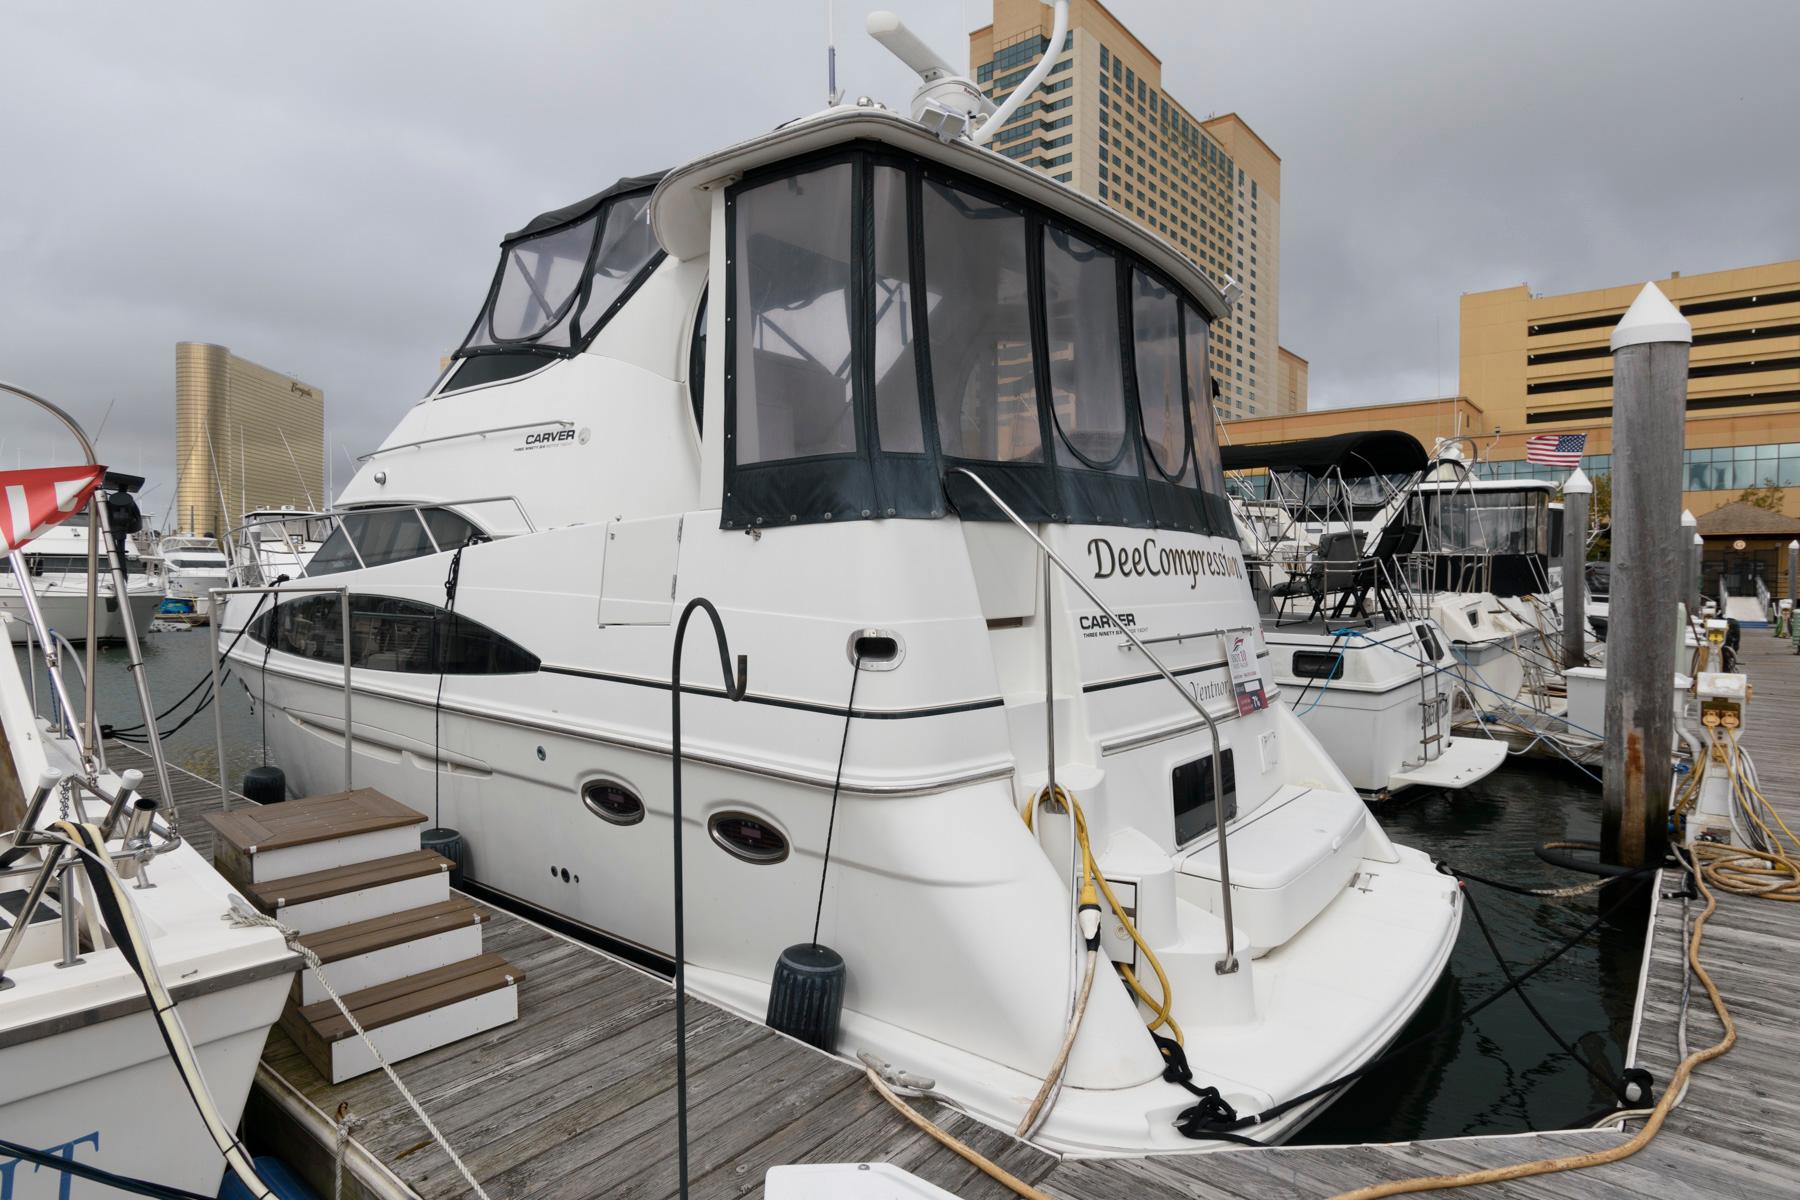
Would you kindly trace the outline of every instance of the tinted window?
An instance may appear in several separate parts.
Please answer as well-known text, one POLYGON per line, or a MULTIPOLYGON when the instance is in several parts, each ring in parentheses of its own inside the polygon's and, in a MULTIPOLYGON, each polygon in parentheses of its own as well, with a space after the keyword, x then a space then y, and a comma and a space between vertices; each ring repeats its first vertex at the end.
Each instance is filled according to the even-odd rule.
POLYGON ((1225 486, 1220 455, 1209 371, 1208 346, 1208 324, 1199 311, 1190 305, 1183 305, 1184 368, 1189 418, 1192 426, 1195 470, 1199 488, 1216 496, 1225 496, 1225 486))
POLYGON ((505 249, 500 283, 486 321, 491 340, 503 343, 533 340, 545 334, 567 314, 575 298, 595 235, 595 220, 591 218, 576 225, 549 232, 513 245, 505 249))
POLYGON ((345 513, 339 521, 338 526, 306 565, 306 576, 315 577, 366 567, 372 567, 448 551, 484 540, 486 535, 464 518, 445 508, 383 510, 345 513))
POLYGON ((743 464, 853 452, 856 446, 851 357, 851 164, 841 163, 749 188, 735 198, 736 315, 736 418, 735 461, 743 464))
POLYGON ((1136 455, 1126 453, 1126 411, 1122 372, 1116 259, 1109 253, 1053 226, 1044 230, 1044 284, 1048 358, 1052 388, 1052 411, 1060 439, 1057 460, 1064 465, 1137 472, 1136 455))
POLYGON ((991 461, 1036 461, 1042 458, 1032 346, 1026 254, 1026 224, 1023 215, 949 186, 929 181, 923 185, 922 214, 932 385, 942 451, 946 456, 991 461))
MULTIPOLYGON (((1173 804, 1177 844, 1184 844, 1215 828, 1217 824, 1217 806, 1215 799, 1211 758, 1206 757, 1176 767, 1172 773, 1173 804)), ((1237 804, 1233 750, 1225 749, 1220 760, 1220 774, 1226 800, 1225 809, 1227 822, 1237 816, 1237 804)))
MULTIPOLYGON (((529 673, 539 669, 537 657, 478 622, 443 608, 407 599, 351 594, 350 631, 353 667, 404 673, 493 674, 529 673)), ((249 636, 284 653, 337 665, 343 663, 340 596, 318 595, 284 602, 252 623, 249 636)))
POLYGON ((521 376, 540 368, 555 360, 539 353, 527 352, 476 355, 462 360, 442 390, 446 392, 475 387, 521 376))
POLYGON ((696 429, 703 430, 705 366, 706 362, 707 310, 709 291, 703 291, 696 316, 688 366, 688 388, 696 429))
POLYGON ((879 444, 883 450, 902 453, 923 453, 924 445, 914 339, 914 314, 907 232, 907 177, 899 168, 878 166, 873 169, 873 212, 874 270, 872 308, 875 401, 879 444))
POLYGON ((591 333, 659 249, 648 218, 649 192, 620 198, 608 206, 579 322, 582 334, 591 333))
POLYGON ((1182 479, 1188 459, 1181 362, 1179 307, 1174 293, 1140 270, 1132 273, 1134 355, 1145 444, 1155 467, 1170 481, 1182 479))

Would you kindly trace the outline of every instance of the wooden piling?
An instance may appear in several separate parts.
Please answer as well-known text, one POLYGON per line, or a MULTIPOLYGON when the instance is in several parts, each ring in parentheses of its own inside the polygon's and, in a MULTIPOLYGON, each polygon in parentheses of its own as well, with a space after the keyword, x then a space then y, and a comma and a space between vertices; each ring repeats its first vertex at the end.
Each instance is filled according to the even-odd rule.
POLYGON ((1614 374, 1612 581, 1609 622, 1603 798, 1602 857, 1609 862, 1636 868, 1661 859, 1671 776, 1673 728, 1672 680, 1676 667, 1676 614, 1687 574, 1689 548, 1680 526, 1684 421, 1691 326, 1653 284, 1646 284, 1611 336, 1614 374))
POLYGON ((1562 655, 1564 668, 1585 666, 1586 660, 1585 567, 1589 501, 1593 488, 1586 474, 1577 468, 1563 486, 1562 603, 1562 655))

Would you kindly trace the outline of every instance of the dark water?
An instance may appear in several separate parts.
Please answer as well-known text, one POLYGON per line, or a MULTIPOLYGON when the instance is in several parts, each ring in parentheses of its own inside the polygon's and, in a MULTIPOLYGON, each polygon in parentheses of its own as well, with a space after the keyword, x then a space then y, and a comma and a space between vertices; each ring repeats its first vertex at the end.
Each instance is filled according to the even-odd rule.
MULTIPOLYGON (((1467 913, 1445 977, 1395 1044, 1426 1034, 1421 1045, 1364 1077, 1294 1139, 1305 1144, 1380 1141, 1563 1128, 1612 1103, 1612 1095, 1558 1048, 1516 995, 1508 995, 1465 1021, 1466 1010, 1505 985, 1504 977, 1472 916, 1467 913)), ((1527 885, 1563 885, 1583 879, 1537 860, 1531 848, 1541 841, 1598 839, 1599 786, 1566 769, 1509 763, 1481 785, 1460 793, 1433 793, 1382 805, 1375 811, 1390 836, 1468 872, 1527 885)), ((1612 920, 1524 985, 1525 992, 1557 1033, 1609 1077, 1618 1075, 1629 1036, 1645 930, 1643 905, 1625 902, 1612 920)), ((1619 901, 1609 893, 1558 901, 1516 896, 1471 882, 1468 887, 1515 974, 1523 973, 1619 901)))
MULTIPOLYGON (((159 724, 165 734, 187 716, 209 689, 209 628, 169 632, 151 631, 143 639, 146 676, 158 713, 168 709, 195 684, 206 679, 195 695, 159 724)), ((122 728, 139 724, 141 716, 124 646, 104 646, 99 649, 97 701, 99 721, 122 728)), ((259 730, 243 690, 234 677, 225 684, 224 715, 228 777, 235 786, 246 769, 261 762, 259 730)), ((217 778, 217 758, 213 710, 209 706, 163 742, 168 761, 212 781, 217 778)), ((83 706, 79 670, 69 669, 64 672, 78 717, 83 706)), ((51 690, 39 660, 36 683, 41 712, 48 713, 51 690)), ((14 649, 22 667, 27 659, 23 646, 14 649)))
MULTIPOLYGON (((1445 977, 1400 1037, 1399 1044, 1426 1034, 1422 1043, 1363 1078, 1294 1139, 1309 1144, 1397 1140, 1565 1127, 1611 1103, 1609 1093, 1558 1049, 1516 996, 1508 996, 1464 1022, 1461 1014, 1505 983, 1473 919, 1466 916, 1445 977)), ((1575 878, 1542 863, 1531 851, 1539 841, 1598 838, 1599 787, 1566 769, 1510 763, 1482 785, 1458 794, 1428 793, 1383 804, 1375 812, 1392 838, 1473 873, 1526 884, 1567 884, 1575 878)), ((1643 940, 1642 908, 1626 904, 1617 923, 1610 923, 1526 984, 1527 994, 1558 1032, 1593 1062, 1616 1075, 1629 1034, 1643 940)), ((1516 896, 1471 884, 1478 905, 1515 972, 1525 970, 1593 920, 1604 903, 1597 894, 1561 902, 1516 896)), ((150 633, 144 641, 148 676, 160 712, 208 674, 208 630, 150 633)), ((235 678, 225 687, 226 766, 232 784, 261 759, 259 725, 235 678)), ((102 649, 98 705, 102 720, 124 726, 139 721, 123 648, 102 649)), ((171 762, 209 779, 216 779, 213 716, 209 707, 164 742, 171 762)), ((165 731, 193 709, 192 699, 162 724, 165 731)), ((48 694, 40 672, 39 696, 48 694)))

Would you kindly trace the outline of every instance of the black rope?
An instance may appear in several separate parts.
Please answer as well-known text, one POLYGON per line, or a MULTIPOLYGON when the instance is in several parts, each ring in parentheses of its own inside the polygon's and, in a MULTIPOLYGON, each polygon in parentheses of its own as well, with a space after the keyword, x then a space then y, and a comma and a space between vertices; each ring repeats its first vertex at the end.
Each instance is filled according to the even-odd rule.
MULTIPOLYGON (((211 675, 210 669, 179 699, 174 702, 164 711, 157 715, 157 721, 165 720, 204 687, 210 683, 211 675)), ((227 657, 245 635, 260 612, 264 601, 270 598, 270 593, 264 593, 259 598, 249 617, 222 653, 220 658, 227 657)), ((141 722, 137 725, 108 729, 109 736, 146 731, 146 724, 141 722)))
POLYGON ((1577 1063, 1604 1089, 1622 1103, 1629 1102, 1621 1079, 1611 1078, 1594 1066, 1560 1035, 1523 989, 1515 984, 1512 970, 1484 918, 1472 891, 1465 887, 1463 893, 1475 922, 1504 977, 1537 1022, 1567 1056, 1577 1063))
MULTIPOLYGON (((208 708, 214 702, 215 694, 209 691, 203 697, 197 706, 178 723, 166 729, 159 729, 157 736, 159 741, 165 741, 183 728, 208 708)), ((104 735, 130 744, 148 745, 150 739, 145 733, 131 732, 122 732, 103 726, 104 735)), ((232 676, 228 668, 220 677, 221 688, 232 676)))
MULTIPOLYGON (((1557 898, 1558 889, 1518 884, 1492 879, 1441 862, 1437 864, 1440 871, 1460 880, 1476 882, 1503 892, 1540 899, 1557 898)), ((1611 877, 1617 881, 1657 874, 1661 867, 1621 868, 1621 873, 1611 877)))
POLYGON ((854 656, 852 679, 845 714, 838 761, 832 791, 827 833, 824 846, 818 897, 812 934, 812 946, 817 949, 837 809, 851 723, 862 655, 859 649, 854 656))
POLYGON ((39 1167, 66 1173, 75 1177, 93 1181, 123 1192, 169 1200, 214 1200, 207 1196, 171 1186, 121 1175, 96 1166, 68 1159, 0 1138, 0 1152, 39 1167))
MULTIPOLYGON (((1201 1113, 1189 1118, 1194 1109, 1184 1111, 1176 1120, 1177 1128, 1189 1138, 1232 1140, 1221 1136, 1275 1120, 1293 1109, 1337 1090, 1441 1034, 1451 1024, 1447 1022, 1398 1044, 1359 1067, 1335 1079, 1274 1105, 1263 1111, 1220 1126, 1207 1126, 1201 1113)), ((1636 897, 1636 888, 1621 894, 1591 922, 1534 965, 1462 1013, 1456 1020, 1465 1023, 1548 967, 1587 938, 1636 897)))
MULTIPOLYGON (((446 672, 444 643, 439 633, 440 615, 434 615, 432 626, 432 657, 438 668, 438 674, 433 707, 433 827, 441 827, 440 810, 442 765, 441 760, 441 704, 446 672)), ((443 611, 454 621, 456 596, 460 580, 460 565, 463 549, 460 545, 453 553, 447 572, 444 586, 446 603, 443 611)))

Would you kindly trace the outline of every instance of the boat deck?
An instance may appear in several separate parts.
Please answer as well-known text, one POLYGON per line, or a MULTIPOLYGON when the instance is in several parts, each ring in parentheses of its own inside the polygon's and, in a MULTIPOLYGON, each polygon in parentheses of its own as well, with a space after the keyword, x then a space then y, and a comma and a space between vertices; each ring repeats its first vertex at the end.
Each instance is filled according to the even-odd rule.
MULTIPOLYGON (((524 968, 519 1022, 406 1061, 397 1068, 492 1197, 668 1197, 676 1194, 672 994, 668 980, 513 915, 495 911, 486 944, 524 968)), ((1739 1026, 1737 1049, 1698 1072, 1686 1099, 1647 1148, 1619 1164, 1486 1186, 1475 1196, 1616 1200, 1653 1193, 1665 1200, 1800 1194, 1800 1041, 1791 994, 1800 973, 1800 906, 1722 895, 1702 952, 1739 1026)), ((710 1197, 757 1195, 770 1165, 827 1161, 890 1161, 970 1200, 1011 1194, 907 1124, 879 1098, 854 1067, 701 1001, 691 1001, 692 1195, 710 1197)), ((1063 1200, 1263 1200, 1327 1196, 1380 1181, 1489 1167, 1618 1146, 1626 1131, 1557 1132, 1369 1146, 1252 1149, 1135 1160, 1061 1160, 951 1111, 926 1105, 921 1109, 1029 1183, 1063 1200)), ((431 1200, 465 1193, 454 1168, 379 1072, 331 1087, 278 1029, 263 1052, 268 1082, 297 1091, 323 1117, 348 1103, 356 1138, 403 1187, 431 1200)), ((1800 794, 1785 782, 1800 777, 1800 747, 1783 732, 1800 725, 1800 661, 1788 644, 1751 631, 1744 640, 1744 664, 1754 688, 1744 740, 1789 824, 1800 822, 1800 794)), ((1673 1069, 1684 970, 1681 901, 1659 902, 1649 952, 1636 1059, 1664 1083, 1673 1069)), ((184 772, 176 776, 184 829, 204 852, 211 834, 198 814, 219 806, 217 786, 184 772)), ((1717 1039, 1717 1022, 1698 987, 1691 1002, 1690 1042, 1701 1047, 1717 1039)), ((329 1155, 300 1164, 330 1194, 329 1155)), ((115 765, 142 752, 114 743, 115 765)))

